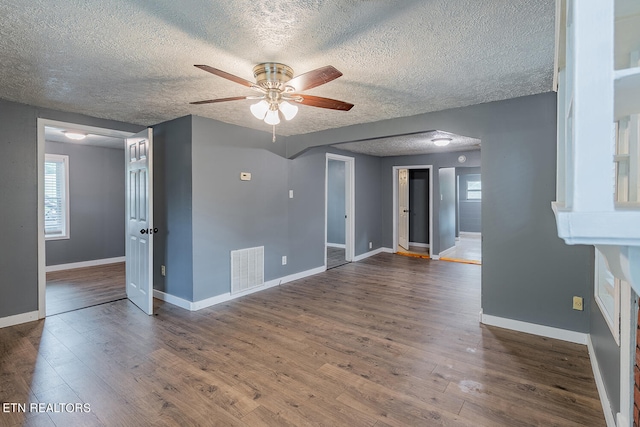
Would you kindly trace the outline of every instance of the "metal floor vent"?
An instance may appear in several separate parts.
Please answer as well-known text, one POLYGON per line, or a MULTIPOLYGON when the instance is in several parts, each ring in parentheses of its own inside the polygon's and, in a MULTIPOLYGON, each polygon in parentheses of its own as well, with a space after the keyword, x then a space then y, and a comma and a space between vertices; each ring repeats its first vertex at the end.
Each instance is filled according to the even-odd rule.
POLYGON ((264 246, 231 251, 231 294, 242 292, 252 288, 258 287, 264 284, 264 246))

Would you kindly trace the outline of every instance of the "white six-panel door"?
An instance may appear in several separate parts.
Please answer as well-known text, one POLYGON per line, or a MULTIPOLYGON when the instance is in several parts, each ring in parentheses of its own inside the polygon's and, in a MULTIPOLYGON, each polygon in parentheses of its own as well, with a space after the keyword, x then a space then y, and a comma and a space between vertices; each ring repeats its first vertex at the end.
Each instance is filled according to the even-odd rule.
POLYGON ((153 235, 154 231, 152 218, 153 208, 152 166, 151 162, 152 150, 152 129, 149 128, 125 140, 126 144, 125 154, 126 158, 126 285, 127 297, 142 310, 150 316, 153 312, 153 235))
POLYGON ((398 172, 398 205, 399 209, 398 216, 399 220, 398 229, 398 245, 407 250, 409 250, 409 192, 408 173, 408 169, 400 169, 398 172))

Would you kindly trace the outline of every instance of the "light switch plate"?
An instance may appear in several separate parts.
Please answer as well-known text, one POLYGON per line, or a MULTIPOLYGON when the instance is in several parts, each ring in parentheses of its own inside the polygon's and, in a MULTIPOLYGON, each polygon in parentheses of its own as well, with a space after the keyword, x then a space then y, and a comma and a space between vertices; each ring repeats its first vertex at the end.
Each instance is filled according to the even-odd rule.
POLYGON ((251 179, 251 173, 247 172, 241 172, 240 177, 241 180, 244 181, 250 181, 251 179))

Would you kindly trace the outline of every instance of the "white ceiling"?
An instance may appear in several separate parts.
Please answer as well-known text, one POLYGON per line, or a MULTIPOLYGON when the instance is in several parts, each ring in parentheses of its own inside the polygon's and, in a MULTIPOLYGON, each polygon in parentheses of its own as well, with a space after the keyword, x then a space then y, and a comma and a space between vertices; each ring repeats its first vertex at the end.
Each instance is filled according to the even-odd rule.
POLYGON ((425 154, 473 150, 480 150, 481 141, 478 139, 436 130, 434 131, 402 135, 391 137, 337 144, 331 146, 333 147, 352 152, 381 157, 392 156, 425 154), (432 140, 438 138, 450 138, 451 142, 446 146, 436 146, 432 140))
POLYGON ((124 139, 90 133, 82 131, 79 131, 71 127, 67 128, 61 128, 50 126, 45 126, 45 140, 51 142, 68 143, 81 145, 94 146, 124 150, 124 139), (85 139, 79 140, 74 140, 70 139, 65 135, 64 131, 83 133, 87 135, 85 139))
POLYGON ((554 53, 554 0, 294 0, 241 0, 231 1, 195 0, 98 0, 55 2, 48 0, 11 0, 0 2, 0 98, 40 106, 144 125, 150 125, 189 114, 193 114, 270 132, 270 127, 252 117, 246 100, 209 105, 189 105, 189 101, 254 94, 245 87, 197 69, 193 64, 206 64, 253 81, 253 65, 270 60, 290 65, 297 75, 325 65, 333 65, 345 74, 339 79, 306 92, 356 104, 349 113, 302 106, 296 119, 276 127, 279 135, 292 135, 551 91, 554 53))

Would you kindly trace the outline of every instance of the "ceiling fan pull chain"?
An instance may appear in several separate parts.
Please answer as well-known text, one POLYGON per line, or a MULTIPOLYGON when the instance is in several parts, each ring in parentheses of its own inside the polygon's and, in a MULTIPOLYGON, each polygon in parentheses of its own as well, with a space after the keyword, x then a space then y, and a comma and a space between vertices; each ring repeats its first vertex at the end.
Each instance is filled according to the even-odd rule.
POLYGON ((272 128, 272 142, 274 143, 276 142, 275 125, 273 125, 272 128))

